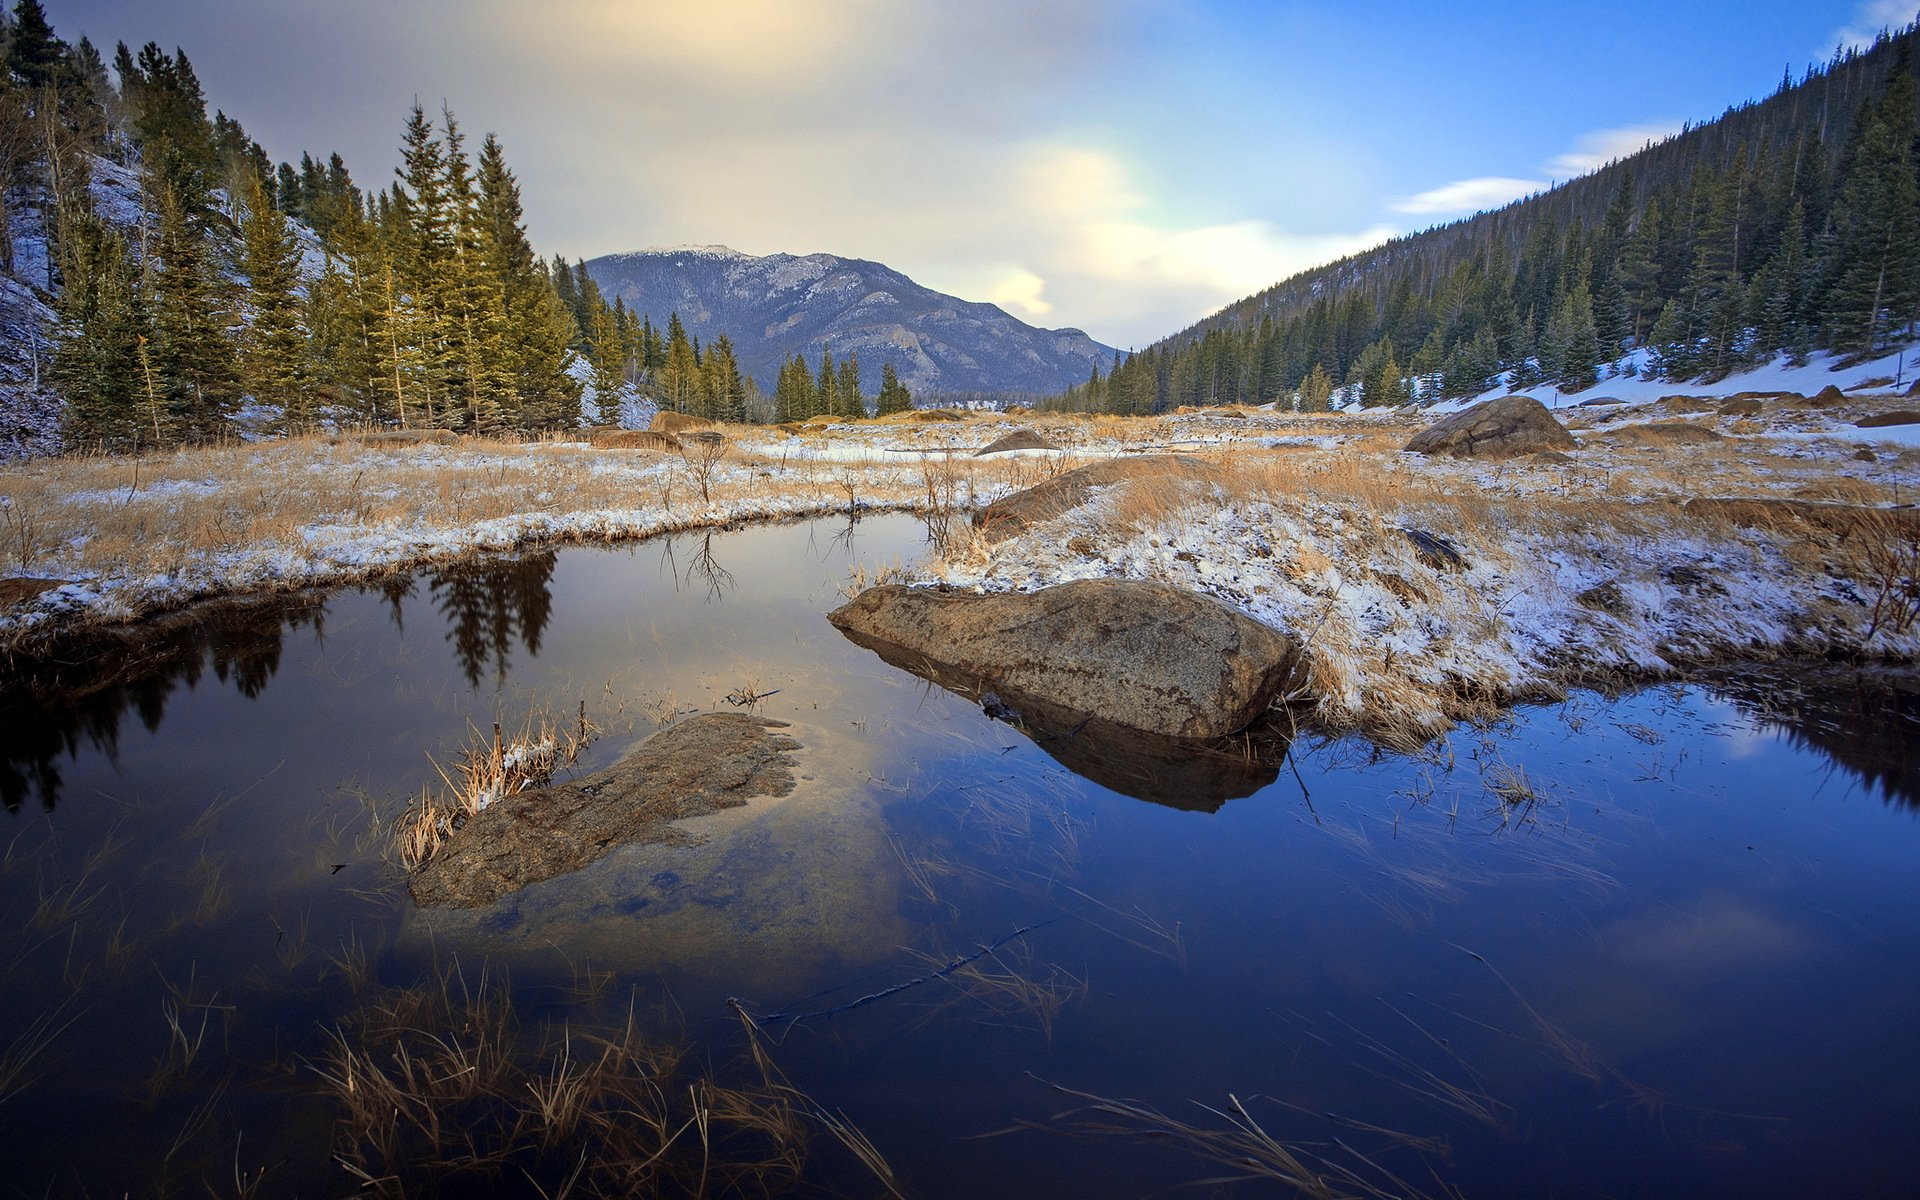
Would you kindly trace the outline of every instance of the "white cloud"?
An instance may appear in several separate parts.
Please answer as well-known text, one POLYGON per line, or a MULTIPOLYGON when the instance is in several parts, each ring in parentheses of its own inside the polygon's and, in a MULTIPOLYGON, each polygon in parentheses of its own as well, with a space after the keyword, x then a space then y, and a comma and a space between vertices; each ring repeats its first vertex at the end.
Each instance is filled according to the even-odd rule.
POLYGON ((1497 208, 1548 186, 1547 181, 1493 176, 1461 180, 1430 190, 1391 204, 1393 211, 1419 215, 1462 214, 1497 208))
POLYGON ((1915 20, 1917 7, 1913 0, 1864 0, 1850 23, 1836 31, 1829 40, 1829 47, 1815 47, 1816 56, 1823 59, 1829 54, 1832 44, 1861 50, 1871 45, 1882 29, 1897 30, 1915 20))
POLYGON ((1574 150, 1559 155, 1546 166, 1555 179, 1567 180, 1592 171, 1637 152, 1646 146, 1679 132, 1680 126, 1672 123, 1646 124, 1592 132, 1580 138, 1574 150))
MULTIPOLYGON (((1456 181, 1390 204, 1391 210, 1414 215, 1457 216, 1492 209, 1551 186, 1549 180, 1490 176, 1456 181)), ((1579 138, 1574 148, 1551 159, 1541 170, 1553 179, 1567 180, 1598 169, 1679 131, 1678 124, 1652 123, 1591 132, 1579 138)))
POLYGON ((1054 311, 1054 305, 1044 298, 1046 280, 1029 270, 1017 269, 999 279, 987 288, 982 298, 1034 321, 1054 311))

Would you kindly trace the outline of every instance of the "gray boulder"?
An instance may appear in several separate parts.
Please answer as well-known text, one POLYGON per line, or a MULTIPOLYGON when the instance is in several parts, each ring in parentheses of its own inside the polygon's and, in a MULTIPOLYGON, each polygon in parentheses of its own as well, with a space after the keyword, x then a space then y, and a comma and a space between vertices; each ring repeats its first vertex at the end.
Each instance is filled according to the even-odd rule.
POLYGON ((1404 448, 1407 452, 1461 458, 1508 458, 1545 450, 1571 450, 1578 445, 1573 437, 1539 401, 1527 396, 1511 395, 1479 404, 1443 419, 1411 439, 1404 448))
POLYGON ((1241 730, 1262 714, 1305 665, 1293 640, 1203 595, 1163 583, 1088 579, 1030 593, 977 594, 889 585, 872 588, 828 616, 850 638, 895 662, 923 662, 928 671, 956 671, 990 684, 1016 708, 1028 697, 1117 725, 1167 737, 1208 740, 1241 730))

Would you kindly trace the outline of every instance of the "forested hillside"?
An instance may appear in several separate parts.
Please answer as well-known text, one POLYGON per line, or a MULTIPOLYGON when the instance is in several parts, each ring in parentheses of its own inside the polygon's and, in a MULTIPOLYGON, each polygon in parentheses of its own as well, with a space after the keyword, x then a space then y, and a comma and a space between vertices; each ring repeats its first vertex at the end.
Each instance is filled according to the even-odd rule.
POLYGON ((1782 354, 1801 359, 1816 349, 1863 355, 1909 334, 1920 302, 1920 184, 1917 180, 1916 26, 1782 82, 1773 94, 1545 193, 1303 273, 1229 307, 1048 403, 1071 409, 1147 414, 1186 404, 1296 402, 1305 409, 1327 408, 1335 392, 1370 405, 1474 395, 1504 382, 1516 388, 1549 383, 1571 392, 1591 387, 1636 347, 1647 351, 1629 361, 1673 380, 1724 375, 1782 354))
POLYGON ((186 52, 118 45, 109 66, 91 42, 60 40, 38 0, 20 0, 0 23, 0 411, 0 456, 65 449, 132 450, 333 425, 434 427, 485 433, 527 433, 621 418, 621 406, 648 395, 709 416, 744 416, 752 395, 722 338, 678 345, 602 295, 581 266, 540 260, 526 236, 517 181, 492 135, 473 152, 453 113, 409 112, 400 133, 402 164, 389 187, 362 189, 338 154, 275 166, 237 120, 209 110, 186 52))

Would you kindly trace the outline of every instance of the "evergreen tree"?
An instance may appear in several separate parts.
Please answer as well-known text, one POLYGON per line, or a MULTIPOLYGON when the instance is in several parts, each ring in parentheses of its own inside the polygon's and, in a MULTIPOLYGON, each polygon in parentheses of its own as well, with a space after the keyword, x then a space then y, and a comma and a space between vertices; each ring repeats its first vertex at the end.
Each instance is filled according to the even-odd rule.
POLYGON ((207 441, 221 437, 238 398, 239 387, 228 329, 233 324, 230 301, 231 289, 214 254, 213 219, 198 172, 189 159, 168 143, 154 172, 154 199, 157 212, 156 233, 145 291, 151 296, 152 334, 149 354, 165 410, 163 434, 168 440, 207 441))
POLYGON ((132 450, 162 442, 159 405, 143 405, 141 359, 145 322, 137 289, 137 275, 123 235, 88 209, 72 208, 61 215, 62 231, 59 241, 67 285, 59 296, 59 323, 51 377, 66 401, 61 434, 67 446, 132 450))
POLYGON ((1831 343, 1838 349, 1861 352, 1872 351, 1893 327, 1910 323, 1920 279, 1920 185, 1916 184, 1913 156, 1916 120, 1913 78, 1904 71, 1897 73, 1880 102, 1868 108, 1858 123, 1832 212, 1835 266, 1828 301, 1831 343))
POLYGON ((823 345, 821 357, 813 394, 813 406, 815 414, 837 415, 843 412, 836 386, 836 375, 831 350, 823 345))
POLYGON ((1299 406, 1301 412, 1325 412, 1331 409, 1331 398, 1334 388, 1333 380, 1323 364, 1315 362, 1302 381, 1299 391, 1299 406))
POLYGON ((477 166, 478 197, 475 215, 481 260, 496 282, 501 309, 499 350, 514 397, 510 405, 523 429, 553 429, 571 423, 578 413, 580 385, 566 373, 569 345, 575 333, 573 318, 543 270, 525 234, 519 188, 496 139, 490 134, 483 143, 477 166))
POLYGON ((241 334, 238 365, 242 387, 259 403, 281 406, 280 430, 290 432, 311 426, 316 416, 305 378, 306 332, 302 327, 302 302, 298 294, 299 247, 284 216, 273 206, 263 179, 255 178, 247 196, 240 267, 247 280, 244 296, 249 319, 241 334))
POLYGON ((30 91, 55 86, 62 82, 67 62, 66 47, 55 35, 39 0, 19 0, 14 7, 5 58, 5 67, 21 87, 30 91))
MULTIPOLYGON (((875 402, 878 416, 908 411, 913 407, 910 392, 899 380, 892 363, 887 362, 882 365, 882 384, 875 402)), ((1093 369, 1090 387, 1097 386, 1099 377, 1097 364, 1093 369)))
POLYGON ((703 392, 706 399, 706 415, 713 420, 736 423, 745 419, 746 389, 731 340, 724 333, 717 336, 706 350, 702 360, 703 392))
POLYGON ((665 359, 656 377, 656 385, 664 407, 676 412, 687 413, 694 411, 700 396, 699 362, 676 311, 670 314, 665 350, 665 359))
POLYGON ((840 365, 836 374, 835 391, 839 406, 837 414, 852 419, 864 418, 867 414, 860 378, 858 355, 851 353, 840 365))

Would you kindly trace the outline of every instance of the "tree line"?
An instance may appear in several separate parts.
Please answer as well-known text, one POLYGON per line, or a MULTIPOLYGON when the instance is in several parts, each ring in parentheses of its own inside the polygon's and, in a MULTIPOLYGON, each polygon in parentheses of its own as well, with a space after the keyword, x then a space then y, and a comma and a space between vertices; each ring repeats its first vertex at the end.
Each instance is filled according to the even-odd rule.
POLYGON ((1672 380, 1721 377, 1783 355, 1798 365, 1818 349, 1852 357, 1871 355, 1910 335, 1920 311, 1920 111, 1912 50, 1920 26, 1910 26, 1861 51, 1843 51, 1796 82, 1789 71, 1774 93, 1585 176, 1497 210, 1404 238, 1284 281, 1120 362, 1046 403, 1047 408, 1152 414, 1183 405, 1280 403, 1322 411, 1339 395, 1369 405, 1470 396, 1501 385, 1582 391, 1616 371, 1649 373, 1672 380))
MULTIPOLYGON (((362 190, 339 155, 276 165, 237 121, 208 107, 186 52, 117 46, 111 70, 86 38, 73 46, 56 37, 38 0, 19 0, 0 34, 0 269, 13 273, 15 217, 38 219, 48 258, 36 286, 52 296, 58 320, 49 374, 64 403, 62 434, 66 446, 135 450, 228 437, 241 417, 254 431, 287 433, 329 424, 442 428, 489 435, 523 435, 621 419, 625 397, 648 397, 661 407, 727 421, 777 415, 742 372, 724 333, 703 347, 673 318, 664 332, 603 296, 582 265, 536 255, 527 236, 518 181, 492 134, 474 151, 450 109, 433 119, 417 103, 406 117, 396 178, 384 189, 362 190), (138 183, 137 213, 103 211, 91 178, 97 163, 129 172, 138 183)), ((832 403, 848 410, 860 404, 857 370, 836 376, 832 403)))

